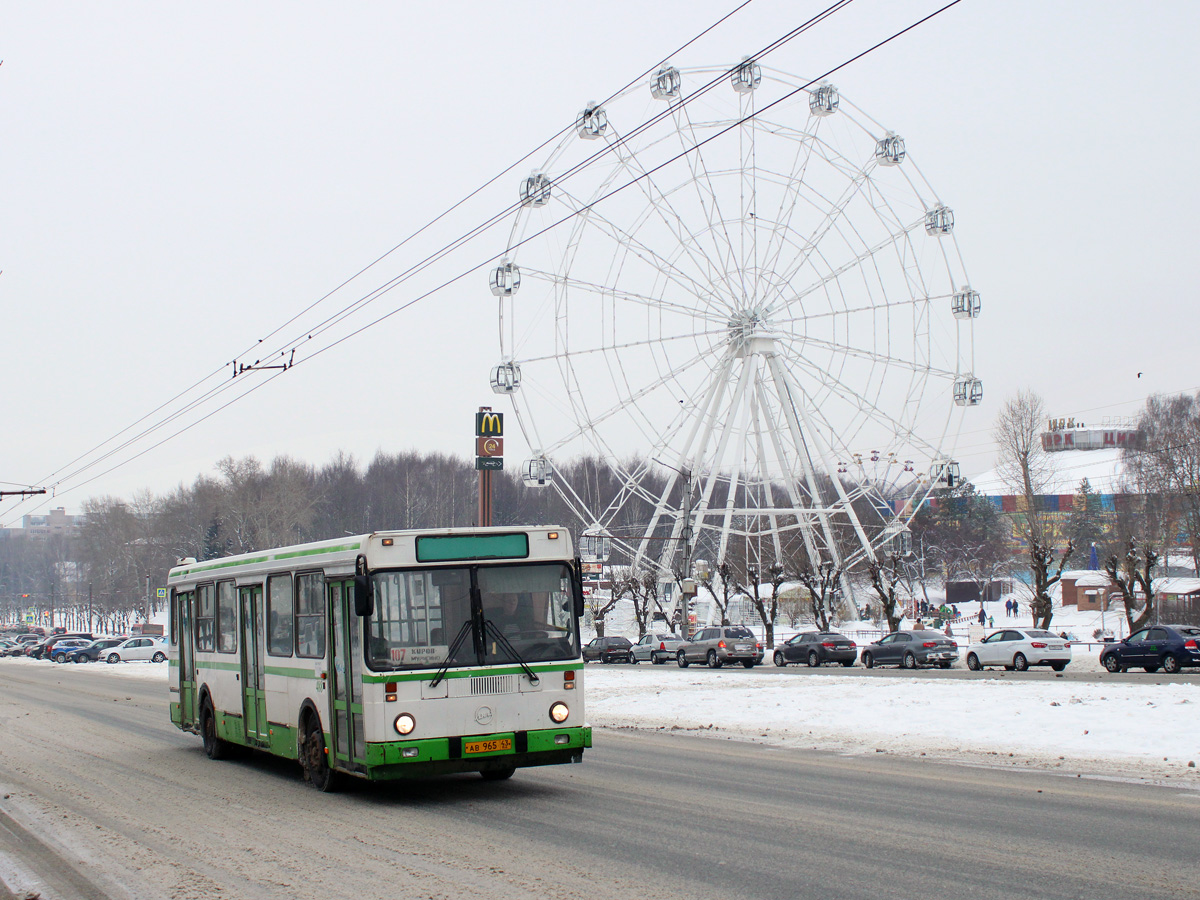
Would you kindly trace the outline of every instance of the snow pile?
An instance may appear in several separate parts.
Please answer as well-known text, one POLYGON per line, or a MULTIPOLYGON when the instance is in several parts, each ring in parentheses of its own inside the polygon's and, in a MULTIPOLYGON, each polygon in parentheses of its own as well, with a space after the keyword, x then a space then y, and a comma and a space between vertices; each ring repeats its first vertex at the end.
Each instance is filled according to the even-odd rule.
POLYGON ((1200 731, 1193 726, 1200 707, 1200 684, 1187 675, 1172 683, 1156 679, 1137 684, 1022 679, 1003 675, 967 679, 870 677, 826 675, 802 677, 703 670, 674 671, 591 666, 587 674, 588 720, 597 725, 666 730, 697 730, 779 745, 874 753, 880 751, 945 758, 984 757, 1010 753, 1028 763, 1110 770, 1125 763, 1161 771, 1187 770, 1187 762, 1200 760, 1200 731))

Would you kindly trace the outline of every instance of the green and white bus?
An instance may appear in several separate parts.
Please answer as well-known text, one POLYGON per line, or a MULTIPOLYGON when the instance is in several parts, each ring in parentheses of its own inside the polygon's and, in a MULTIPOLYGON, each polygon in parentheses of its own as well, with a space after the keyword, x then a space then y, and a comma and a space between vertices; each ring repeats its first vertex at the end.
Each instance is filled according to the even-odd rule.
POLYGON ((330 790, 341 773, 376 780, 471 771, 493 781, 511 776, 517 767, 579 762, 592 737, 585 720, 579 622, 583 607, 580 568, 565 528, 538 527, 379 532, 199 562, 187 558, 169 572, 171 720, 181 729, 201 735, 206 755, 217 760, 241 748, 254 748, 299 761, 306 779, 320 790, 330 790))

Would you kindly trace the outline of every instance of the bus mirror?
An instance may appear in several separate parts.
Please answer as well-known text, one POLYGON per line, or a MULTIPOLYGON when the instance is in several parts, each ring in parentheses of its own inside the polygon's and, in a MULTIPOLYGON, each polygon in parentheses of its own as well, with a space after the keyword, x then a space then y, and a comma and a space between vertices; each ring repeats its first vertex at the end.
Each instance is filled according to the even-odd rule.
POLYGON ((581 591, 577 591, 575 594, 575 615, 581 619, 585 613, 585 605, 584 598, 581 591))
POLYGON ((360 617, 370 616, 373 612, 373 598, 369 576, 365 575, 356 575, 354 579, 354 597, 355 613, 360 617))

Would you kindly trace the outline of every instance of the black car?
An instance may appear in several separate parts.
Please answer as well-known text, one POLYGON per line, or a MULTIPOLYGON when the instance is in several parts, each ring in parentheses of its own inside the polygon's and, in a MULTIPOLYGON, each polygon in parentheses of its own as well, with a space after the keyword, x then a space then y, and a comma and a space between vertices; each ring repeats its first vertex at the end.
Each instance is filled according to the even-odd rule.
POLYGON ((120 644, 126 639, 122 637, 97 639, 89 644, 66 652, 66 657, 65 661, 77 663, 95 662, 103 655, 103 651, 120 644))
POLYGON ((628 663, 633 661, 632 643, 625 637, 597 637, 583 647, 583 658, 585 662, 592 661, 599 661, 603 663, 628 663))
POLYGON ((1110 673, 1123 672, 1132 667, 1142 667, 1146 672, 1155 673, 1161 668, 1168 673, 1175 673, 1185 666, 1200 666, 1200 627, 1188 625, 1156 625, 1138 631, 1120 641, 1105 646, 1100 655, 1100 661, 1110 673))
POLYGON ((896 665, 911 669, 928 665, 936 665, 941 668, 950 668, 958 658, 957 644, 940 632, 924 630, 918 631, 896 631, 865 647, 860 657, 864 667, 871 668, 875 665, 896 665))
POLYGON ((845 667, 853 666, 857 656, 856 643, 839 633, 811 631, 797 634, 781 645, 774 651, 773 660, 776 666, 783 667, 790 664, 805 663, 812 668, 829 662, 839 663, 845 667))

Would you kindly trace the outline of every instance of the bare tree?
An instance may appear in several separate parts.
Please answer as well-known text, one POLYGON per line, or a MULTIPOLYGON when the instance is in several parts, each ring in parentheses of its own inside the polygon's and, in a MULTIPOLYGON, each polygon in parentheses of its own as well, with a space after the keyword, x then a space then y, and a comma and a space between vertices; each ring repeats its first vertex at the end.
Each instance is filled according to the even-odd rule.
POLYGON ((1132 633, 1149 623, 1154 613, 1156 599, 1152 573, 1161 556, 1150 544, 1139 546, 1137 539, 1130 539, 1122 556, 1110 555, 1104 564, 1104 570, 1120 593, 1123 601, 1127 622, 1132 633))
POLYGON ((1194 566, 1200 566, 1200 395, 1181 394, 1173 396, 1154 395, 1148 398, 1138 421, 1138 440, 1124 449, 1121 460, 1138 493, 1154 500, 1143 510, 1150 515, 1150 533, 1167 548, 1176 531, 1182 531, 1187 538, 1194 566))
POLYGON ((809 596, 809 602, 813 620, 822 631, 830 631, 831 623, 839 614, 840 597, 838 588, 843 570, 831 561, 821 561, 816 567, 806 563, 800 566, 795 573, 795 578, 807 589, 809 596))
POLYGON ((739 591, 748 596, 764 628, 764 646, 773 649, 775 626, 780 613, 780 589, 787 579, 782 566, 770 565, 767 572, 763 573, 751 568, 747 570, 747 584, 738 586, 739 591), (769 596, 761 596, 762 574, 769 577, 770 591, 769 596))
POLYGON ((715 584, 712 570, 699 580, 699 585, 707 591, 720 614, 720 625, 729 625, 728 610, 732 599, 741 593, 734 570, 730 563, 724 562, 717 566, 715 572, 719 581, 715 584))
POLYGON ((632 603, 639 639, 648 632, 654 613, 663 614, 663 609, 659 594, 659 584, 657 574, 648 566, 643 565, 636 568, 629 566, 612 567, 612 598, 617 601, 628 598, 632 603))
POLYGON ((872 587, 878 597, 881 609, 887 622, 889 632, 896 632, 899 628, 902 614, 898 609, 898 587, 905 582, 906 576, 903 560, 896 553, 881 559, 869 559, 866 564, 872 587))
POLYGON ((1032 593, 1031 608, 1035 624, 1042 628, 1048 628, 1053 616, 1053 608, 1049 590, 1058 580, 1074 549, 1073 543, 1068 540, 1055 574, 1049 574, 1056 554, 1053 546, 1055 537, 1046 512, 1042 507, 1042 495, 1049 481, 1051 470, 1050 462, 1040 440, 1042 425, 1046 418, 1044 404, 1040 396, 1030 391, 1022 390, 1004 404, 997 419, 994 435, 998 448, 998 470, 1004 480, 1024 500, 1017 526, 1025 542, 1031 578, 1030 588, 1032 593))

